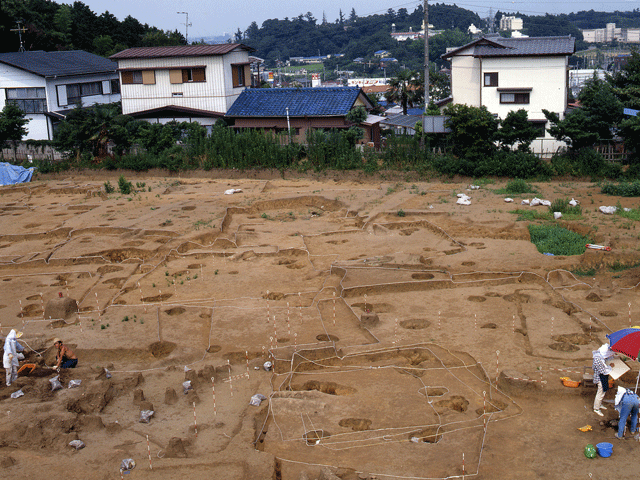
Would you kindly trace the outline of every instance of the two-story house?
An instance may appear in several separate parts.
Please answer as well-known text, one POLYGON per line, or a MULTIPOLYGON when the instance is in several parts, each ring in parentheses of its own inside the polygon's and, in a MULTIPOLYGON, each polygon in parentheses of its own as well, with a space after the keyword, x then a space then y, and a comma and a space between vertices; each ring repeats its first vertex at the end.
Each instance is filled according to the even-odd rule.
POLYGON ((84 51, 57 51, 53 52, 35 51, 0 53, 0 110, 8 103, 13 103, 23 110, 30 121, 27 125, 28 133, 25 139, 44 140, 53 138, 53 130, 57 122, 62 119, 69 110, 78 106, 85 107, 99 103, 110 103, 120 101, 120 86, 115 62, 84 51))
POLYGON ((173 120, 180 121, 198 122, 205 126, 212 126, 217 119, 223 116, 245 88, 251 86, 252 80, 249 55, 255 49, 241 44, 217 44, 213 45, 202 45, 130 48, 115 54, 109 58, 118 62, 118 71, 120 75, 123 113, 154 123, 165 123, 173 120))
POLYGON ((554 37, 509 38, 495 37, 484 37, 445 53, 442 58, 451 61, 451 94, 453 103, 479 107, 484 106, 498 118, 503 119, 512 110, 525 109, 531 122, 540 128, 540 137, 530 145, 535 153, 548 154, 556 151, 558 147, 564 145, 551 137, 546 130, 547 124, 542 109, 558 113, 560 118, 564 118, 568 99, 568 60, 575 50, 575 39, 570 36, 554 37))

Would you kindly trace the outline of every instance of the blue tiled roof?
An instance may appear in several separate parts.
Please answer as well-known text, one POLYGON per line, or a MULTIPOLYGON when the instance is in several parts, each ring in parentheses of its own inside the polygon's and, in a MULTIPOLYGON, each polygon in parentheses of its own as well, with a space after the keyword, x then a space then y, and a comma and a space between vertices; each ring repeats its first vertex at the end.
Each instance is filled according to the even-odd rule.
POLYGON ((360 87, 337 87, 333 88, 260 88, 244 90, 229 109, 226 116, 231 117, 285 117, 288 113, 290 117, 309 116, 338 116, 345 115, 353 106, 361 91, 360 87))
POLYGON ((56 51, 52 52, 36 51, 0 53, 0 62, 45 77, 78 75, 98 73, 115 73, 117 68, 117 63, 111 60, 83 51, 78 50, 74 51, 56 51))

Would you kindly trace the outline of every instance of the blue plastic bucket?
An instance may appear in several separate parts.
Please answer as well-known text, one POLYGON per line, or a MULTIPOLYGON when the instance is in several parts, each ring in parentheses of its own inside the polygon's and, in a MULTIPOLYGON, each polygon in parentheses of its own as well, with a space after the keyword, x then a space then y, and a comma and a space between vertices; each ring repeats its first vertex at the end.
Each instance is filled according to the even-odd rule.
POLYGON ((596 444, 597 452, 601 457, 605 457, 606 458, 611 456, 612 455, 613 443, 604 442, 596 444))

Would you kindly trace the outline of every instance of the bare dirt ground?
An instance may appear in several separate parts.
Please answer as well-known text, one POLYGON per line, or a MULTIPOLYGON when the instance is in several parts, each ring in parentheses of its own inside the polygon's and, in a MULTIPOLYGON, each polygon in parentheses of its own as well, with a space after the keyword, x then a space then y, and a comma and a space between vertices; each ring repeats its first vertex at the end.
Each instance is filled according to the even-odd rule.
MULTIPOLYGON (((611 271, 609 265, 636 265, 640 260, 637 223, 596 212, 601 204, 638 208, 638 200, 603 196, 596 184, 576 182, 537 183, 540 199, 575 198, 582 202, 583 219, 559 223, 613 248, 608 252, 590 250, 578 257, 542 256, 530 242, 526 223, 509 211, 519 207, 521 196, 511 205, 492 190, 505 186, 501 181, 468 192, 468 182, 428 182, 353 175, 280 178, 263 173, 219 177, 203 172, 180 178, 154 173, 127 177, 142 190, 134 195, 104 194, 103 181, 117 185, 116 173, 41 176, 30 184, 0 188, 0 317, 3 338, 11 328, 23 330, 28 359, 39 367, 10 387, 0 386, 0 463, 5 477, 121 478, 120 461, 131 457, 138 463, 127 478, 311 479, 438 478, 519 479, 636 478, 640 473, 636 440, 615 441, 610 421, 618 418, 610 403, 604 419, 592 414, 593 387, 567 388, 558 379, 565 375, 577 381, 608 332, 640 323, 638 289, 640 267, 611 271), (60 374, 64 389, 51 392, 52 338, 59 337, 79 355, 79 367, 60 374), (613 457, 590 460, 582 454, 586 443, 614 442, 613 457), (77 310, 63 315, 55 306, 61 295, 77 301, 77 310), (471 206, 456 205, 456 192, 471 195, 471 206), (150 423, 139 423, 141 409, 156 412, 150 423), (267 397, 259 407, 248 404, 255 393, 267 397), (68 443, 80 438, 87 446, 77 452, 68 443), (571 273, 594 268, 598 274, 582 277, 571 273), (83 381, 78 388, 66 388, 72 378, 83 381), (9 395, 21 388, 25 396, 13 400, 9 395), (183 381, 190 379, 193 389, 184 394, 183 381), (267 360, 275 365, 271 372, 262 367, 267 360), (577 429, 588 424, 594 430, 584 433, 577 429), (243 192, 224 195, 232 187, 243 192)), ((631 360, 623 384, 634 385, 639 365, 631 360)))

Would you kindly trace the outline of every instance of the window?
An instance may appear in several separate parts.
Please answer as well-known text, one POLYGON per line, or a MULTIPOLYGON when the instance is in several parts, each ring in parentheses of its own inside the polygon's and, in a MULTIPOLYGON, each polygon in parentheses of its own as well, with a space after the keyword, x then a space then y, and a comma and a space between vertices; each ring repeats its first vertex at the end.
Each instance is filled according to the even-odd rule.
POLYGON ((120 83, 118 79, 114 79, 110 81, 111 89, 111 93, 114 94, 121 94, 120 83))
POLYGON ((102 81, 99 82, 91 82, 74 84, 70 84, 66 85, 67 94, 67 98, 68 104, 71 104, 79 102, 81 97, 85 96, 98 95, 103 95, 102 85, 102 81))
POLYGON ((191 67, 193 68, 188 68, 172 70, 169 71, 170 75, 170 83, 175 84, 197 82, 205 82, 206 80, 204 67, 191 67))
POLYGON ((500 93, 500 104, 530 104, 530 92, 515 92, 513 93, 500 93))
POLYGON ((250 86, 251 78, 250 68, 250 64, 234 64, 236 65, 231 65, 232 69, 232 73, 233 87, 250 86))
POLYGON ((155 84, 155 70, 133 70, 131 71, 123 71, 121 75, 122 75, 122 84, 155 84))
POLYGON ((493 87, 498 86, 498 72, 495 72, 491 73, 485 73, 484 76, 484 86, 488 86, 493 87))
POLYGON ((14 104, 24 112, 28 114, 31 113, 43 113, 47 111, 45 88, 39 88, 10 88, 6 89, 6 103, 14 104))

